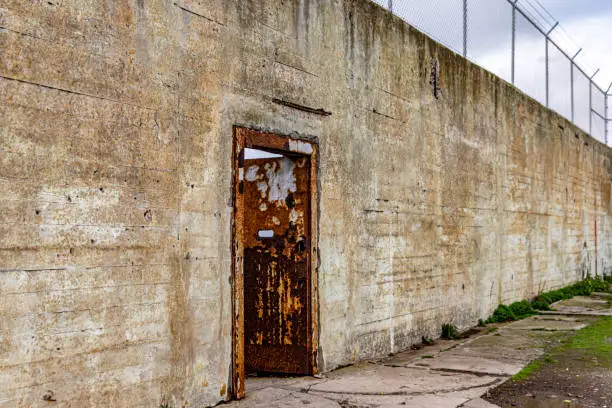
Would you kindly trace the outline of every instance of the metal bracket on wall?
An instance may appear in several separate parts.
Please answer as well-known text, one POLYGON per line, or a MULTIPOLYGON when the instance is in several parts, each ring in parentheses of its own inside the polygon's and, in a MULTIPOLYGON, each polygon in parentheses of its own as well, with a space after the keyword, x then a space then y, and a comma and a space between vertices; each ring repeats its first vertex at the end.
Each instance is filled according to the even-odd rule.
POLYGON ((271 102, 288 107, 306 112, 315 114, 323 116, 329 116, 333 114, 320 108, 319 109, 306 106, 283 100, 275 98, 271 102))

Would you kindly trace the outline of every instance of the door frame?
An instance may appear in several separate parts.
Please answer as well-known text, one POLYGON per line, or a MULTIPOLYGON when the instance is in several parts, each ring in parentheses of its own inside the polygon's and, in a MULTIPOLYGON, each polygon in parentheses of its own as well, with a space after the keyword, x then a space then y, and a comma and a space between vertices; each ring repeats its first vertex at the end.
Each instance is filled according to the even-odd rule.
POLYGON ((318 141, 314 138, 290 136, 238 126, 233 126, 232 178, 232 191, 233 211, 231 228, 232 232, 232 363, 231 399, 243 399, 245 394, 244 307, 243 246, 244 232, 242 228, 245 206, 241 183, 244 177, 244 148, 257 148, 272 152, 296 154, 309 157, 310 161, 310 241, 310 309, 308 313, 308 334, 309 370, 311 375, 317 374, 318 322, 318 220, 318 141))

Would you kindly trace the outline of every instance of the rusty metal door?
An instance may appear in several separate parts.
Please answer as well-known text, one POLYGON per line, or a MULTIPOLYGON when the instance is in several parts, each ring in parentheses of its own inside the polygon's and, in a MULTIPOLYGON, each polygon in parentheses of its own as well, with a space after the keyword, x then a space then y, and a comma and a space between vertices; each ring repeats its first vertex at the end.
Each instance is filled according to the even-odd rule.
POLYGON ((244 209, 243 226, 244 320, 245 367, 247 371, 304 374, 310 374, 309 328, 310 324, 310 227, 310 157, 284 154, 279 157, 244 159, 243 191, 244 209))

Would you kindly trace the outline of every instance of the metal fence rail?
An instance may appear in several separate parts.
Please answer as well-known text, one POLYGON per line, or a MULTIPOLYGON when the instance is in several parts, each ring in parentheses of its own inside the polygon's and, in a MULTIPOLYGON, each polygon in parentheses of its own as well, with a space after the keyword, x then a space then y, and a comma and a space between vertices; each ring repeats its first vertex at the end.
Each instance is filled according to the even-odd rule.
POLYGON ((543 104, 569 119, 592 136, 608 145, 612 124, 609 108, 612 84, 602 87, 594 80, 601 70, 591 68, 583 57, 583 49, 574 44, 560 23, 536 0, 374 0, 379 4, 438 41, 514 85, 543 104))

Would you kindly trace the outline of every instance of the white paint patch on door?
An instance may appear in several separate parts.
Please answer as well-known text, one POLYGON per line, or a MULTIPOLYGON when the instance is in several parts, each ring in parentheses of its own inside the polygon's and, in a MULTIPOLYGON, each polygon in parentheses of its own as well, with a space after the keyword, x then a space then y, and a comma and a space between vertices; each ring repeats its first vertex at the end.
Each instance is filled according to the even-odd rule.
POLYGON ((252 181, 256 181, 258 178, 258 174, 259 166, 257 165, 253 165, 248 167, 245 178, 247 179, 245 180, 252 182, 252 181))
POLYGON ((284 158, 277 163, 267 164, 265 166, 269 189, 268 200, 271 202, 275 201, 280 202, 284 202, 290 192, 296 192, 296 179, 294 173, 295 163, 291 160, 287 158, 284 158))

